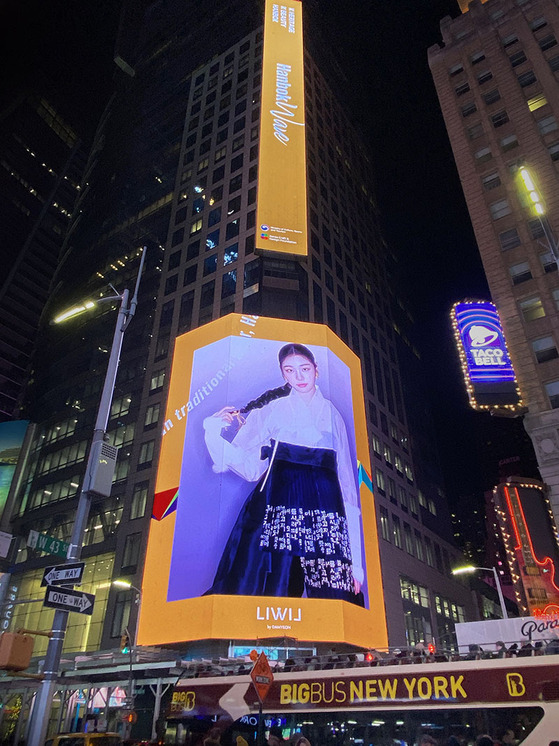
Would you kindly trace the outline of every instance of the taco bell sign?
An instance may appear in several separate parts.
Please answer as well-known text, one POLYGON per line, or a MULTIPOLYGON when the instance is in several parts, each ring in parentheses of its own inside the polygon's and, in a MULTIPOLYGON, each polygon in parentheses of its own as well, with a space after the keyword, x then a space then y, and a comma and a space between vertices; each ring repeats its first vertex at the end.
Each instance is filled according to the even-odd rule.
POLYGON ((520 404, 520 396, 512 363, 497 310, 493 303, 485 301, 472 302, 464 301, 455 304, 452 310, 452 323, 471 405, 476 409, 487 409, 500 407, 515 408, 520 404))

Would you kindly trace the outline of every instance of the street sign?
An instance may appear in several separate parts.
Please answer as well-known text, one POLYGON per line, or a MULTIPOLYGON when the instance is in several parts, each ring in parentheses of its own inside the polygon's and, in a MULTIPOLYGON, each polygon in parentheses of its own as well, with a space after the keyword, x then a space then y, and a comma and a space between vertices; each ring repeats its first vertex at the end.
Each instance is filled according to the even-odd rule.
POLYGON ((31 530, 27 540, 27 546, 51 554, 66 558, 70 545, 68 543, 47 535, 31 530))
POLYGON ((50 585, 79 585, 81 582, 85 565, 84 561, 78 563, 56 566, 45 567, 41 584, 42 587, 50 585))
POLYGON ((274 678, 266 654, 262 652, 257 659, 250 674, 258 697, 261 703, 263 703, 268 693, 274 678))
POLYGON ((72 590, 68 588, 62 589, 56 586, 47 586, 44 602, 44 606, 67 611, 73 611, 78 613, 92 615, 94 606, 95 596, 84 592, 72 590))

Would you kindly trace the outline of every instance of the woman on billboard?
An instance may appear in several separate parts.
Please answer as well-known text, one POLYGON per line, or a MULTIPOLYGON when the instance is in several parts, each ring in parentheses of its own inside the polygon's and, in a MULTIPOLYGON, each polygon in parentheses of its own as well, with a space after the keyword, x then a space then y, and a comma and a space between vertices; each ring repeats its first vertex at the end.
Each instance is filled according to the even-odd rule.
POLYGON ((287 596, 339 599, 363 605, 363 595, 360 591, 364 576, 361 560, 361 536, 359 500, 346 429, 340 413, 322 394, 317 386, 318 370, 312 351, 300 344, 287 344, 279 352, 279 366, 286 384, 266 392, 240 409, 228 406, 204 420, 205 441, 216 472, 231 471, 248 481, 257 483, 241 510, 225 547, 209 594, 287 596), (238 423, 239 429, 231 440, 227 440, 227 427, 238 423))

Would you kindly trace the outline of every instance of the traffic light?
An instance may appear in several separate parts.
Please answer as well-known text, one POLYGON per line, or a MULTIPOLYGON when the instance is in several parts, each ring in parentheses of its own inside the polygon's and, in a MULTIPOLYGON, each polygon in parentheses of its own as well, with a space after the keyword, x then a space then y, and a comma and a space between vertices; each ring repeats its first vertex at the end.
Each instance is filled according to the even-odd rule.
POLYGON ((24 671, 29 665, 33 651, 34 639, 31 635, 7 632, 3 632, 0 637, 0 669, 11 671, 24 671))
POLYGON ((429 643, 428 646, 428 650, 429 654, 433 655, 436 651, 436 648, 434 644, 433 643, 429 643))
POLYGON ((121 638, 120 647, 121 653, 126 654, 130 652, 130 640, 129 633, 126 631, 122 633, 121 638))

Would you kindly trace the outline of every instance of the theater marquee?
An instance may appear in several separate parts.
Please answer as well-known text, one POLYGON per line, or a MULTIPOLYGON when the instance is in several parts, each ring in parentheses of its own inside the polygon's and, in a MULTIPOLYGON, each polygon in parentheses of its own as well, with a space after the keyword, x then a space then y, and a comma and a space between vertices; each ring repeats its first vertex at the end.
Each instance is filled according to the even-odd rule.
POLYGON ((267 0, 265 10, 259 164, 256 247, 260 250, 299 255, 307 255, 307 231, 305 129, 304 69, 302 21, 302 3, 298 0, 286 0, 282 2, 267 0))

